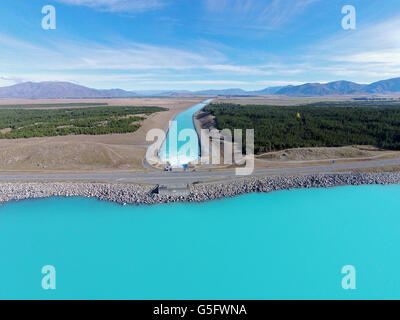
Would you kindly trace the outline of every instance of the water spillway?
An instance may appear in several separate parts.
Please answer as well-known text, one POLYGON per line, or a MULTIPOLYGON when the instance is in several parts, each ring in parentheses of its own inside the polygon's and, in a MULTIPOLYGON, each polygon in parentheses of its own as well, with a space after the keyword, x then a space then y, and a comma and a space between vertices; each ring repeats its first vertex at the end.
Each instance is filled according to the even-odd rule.
POLYGON ((160 151, 160 158, 163 163, 168 163, 173 167, 181 167, 190 163, 197 161, 200 155, 199 138, 196 133, 193 121, 193 115, 212 101, 212 99, 209 99, 192 107, 176 116, 170 126, 165 140, 160 151))

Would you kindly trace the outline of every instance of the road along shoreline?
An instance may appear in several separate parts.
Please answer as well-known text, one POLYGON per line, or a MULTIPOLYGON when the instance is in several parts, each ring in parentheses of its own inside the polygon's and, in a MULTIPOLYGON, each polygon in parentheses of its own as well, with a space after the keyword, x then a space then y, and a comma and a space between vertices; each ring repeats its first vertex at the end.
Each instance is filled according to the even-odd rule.
POLYGON ((392 173, 345 173, 280 176, 254 177, 221 183, 196 184, 191 186, 187 195, 161 195, 156 192, 157 186, 115 183, 88 183, 66 182, 8 182, 0 183, 0 204, 11 201, 55 197, 86 197, 123 204, 158 204, 176 202, 201 202, 225 198, 229 198, 243 194, 257 192, 266 193, 274 191, 307 188, 325 188, 352 185, 387 185, 400 184, 400 172, 392 173))

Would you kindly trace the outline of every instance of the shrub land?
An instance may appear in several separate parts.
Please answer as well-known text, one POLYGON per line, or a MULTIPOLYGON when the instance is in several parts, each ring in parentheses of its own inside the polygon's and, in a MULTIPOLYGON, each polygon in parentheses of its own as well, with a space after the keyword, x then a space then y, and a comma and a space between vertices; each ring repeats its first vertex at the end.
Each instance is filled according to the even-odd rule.
POLYGON ((157 112, 169 110, 164 108, 156 107, 108 106, 100 107, 38 110, 16 109, 6 109, 0 110, 0 138, 23 138, 79 134, 95 135, 100 134, 123 133, 135 132, 140 126, 140 121, 145 119, 145 116, 157 112))
POLYGON ((335 102, 317 103, 300 106, 291 106, 241 105, 227 103, 211 104, 203 110, 209 112, 215 116, 218 129, 255 129, 255 152, 259 153, 282 150, 291 148, 310 147, 337 147, 353 145, 372 145, 385 149, 400 150, 400 107, 399 103, 381 102, 371 102, 335 102))

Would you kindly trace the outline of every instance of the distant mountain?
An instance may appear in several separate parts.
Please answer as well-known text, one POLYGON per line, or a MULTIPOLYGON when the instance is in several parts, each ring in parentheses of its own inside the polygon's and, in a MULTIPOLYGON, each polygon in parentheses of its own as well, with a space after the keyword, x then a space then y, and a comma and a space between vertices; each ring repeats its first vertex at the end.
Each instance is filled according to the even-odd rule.
POLYGON ((293 85, 282 87, 271 87, 256 91, 246 91, 239 88, 235 88, 220 90, 210 90, 194 91, 181 90, 175 91, 171 90, 167 91, 157 90, 133 92, 120 89, 98 90, 67 82, 39 82, 41 83, 27 82, 5 87, 0 87, 0 98, 54 99, 64 99, 69 98, 73 99, 86 98, 119 98, 145 96, 174 97, 203 96, 249 96, 272 95, 283 95, 299 97, 312 96, 343 95, 368 95, 400 93, 400 78, 395 78, 376 82, 367 85, 346 81, 336 81, 323 84, 319 83, 310 83, 294 86, 293 85))
POLYGON ((336 82, 331 82, 326 84, 325 86, 330 90, 336 94, 356 94, 360 92, 362 92, 365 87, 365 85, 347 81, 334 81, 336 82))
POLYGON ((271 95, 275 94, 285 86, 276 86, 274 87, 269 87, 262 90, 254 91, 249 91, 248 93, 255 95, 271 95))
POLYGON ((105 96, 106 97, 132 97, 137 96, 137 93, 123 90, 121 89, 110 89, 106 90, 97 90, 100 94, 105 96))
POLYGON ((198 95, 211 96, 248 96, 271 95, 282 95, 302 97, 311 96, 344 95, 356 95, 385 94, 400 93, 400 78, 395 78, 376 82, 369 85, 364 84, 360 84, 353 82, 341 80, 322 84, 320 83, 310 83, 294 86, 293 85, 285 86, 269 87, 262 90, 254 91, 247 91, 237 88, 218 90, 205 90, 193 92, 189 91, 170 91, 162 93, 158 93, 159 96, 176 96, 174 97, 198 95))
POLYGON ((400 78, 394 78, 392 79, 391 79, 375 82, 365 87, 365 92, 377 94, 388 93, 400 92, 400 78))
POLYGON ((95 98, 118 97, 124 97, 133 96, 136 94, 119 89, 101 90, 93 89, 67 82, 43 82, 37 83, 31 82, 28 82, 6 87, 0 87, 0 98, 16 98, 39 99, 54 99, 69 98, 73 99, 78 98, 95 98))
POLYGON ((150 96, 169 97, 176 97, 193 96, 194 94, 194 93, 190 91, 186 90, 181 90, 177 91, 161 91, 157 93, 153 94, 148 93, 144 92, 144 95, 146 96, 150 96))
POLYGON ((237 95, 235 96, 242 95, 248 95, 250 94, 246 91, 239 88, 230 88, 232 89, 214 90, 208 90, 198 91, 194 92, 194 94, 201 95, 237 95))
POLYGON ((371 94, 383 94, 400 93, 400 78, 393 78, 395 79, 382 80, 368 85, 345 81, 337 81, 324 84, 316 83, 309 83, 297 86, 288 86, 281 89, 275 93, 279 95, 296 96, 314 96, 337 95, 371 94))
POLYGON ((365 85, 358 84, 353 82, 345 81, 334 81, 336 82, 325 83, 327 84, 313 83, 309 83, 301 85, 295 86, 288 86, 281 89, 275 93, 281 95, 296 96, 314 96, 337 95, 346 95, 362 93, 365 85))
POLYGON ((283 88, 277 91, 276 94, 280 95, 295 96, 318 96, 327 95, 331 94, 332 91, 326 86, 318 83, 308 83, 303 85, 293 86, 291 85, 283 88))

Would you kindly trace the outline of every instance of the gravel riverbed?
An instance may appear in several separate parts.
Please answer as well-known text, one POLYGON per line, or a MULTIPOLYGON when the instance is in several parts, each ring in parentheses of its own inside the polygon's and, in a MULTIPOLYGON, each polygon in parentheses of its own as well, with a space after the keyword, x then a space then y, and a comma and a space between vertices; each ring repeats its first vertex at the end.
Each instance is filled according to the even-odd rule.
POLYGON ((227 182, 193 185, 187 195, 160 195, 154 192, 155 186, 148 186, 128 184, 96 183, 61 182, 8 182, 0 183, 0 203, 28 199, 52 197, 89 197, 121 204, 156 204, 174 202, 200 202, 217 199, 233 197, 242 194, 253 192, 269 192, 279 190, 287 190, 299 188, 318 188, 351 185, 377 185, 400 184, 400 172, 393 173, 351 173, 283 176, 254 177, 227 182))

